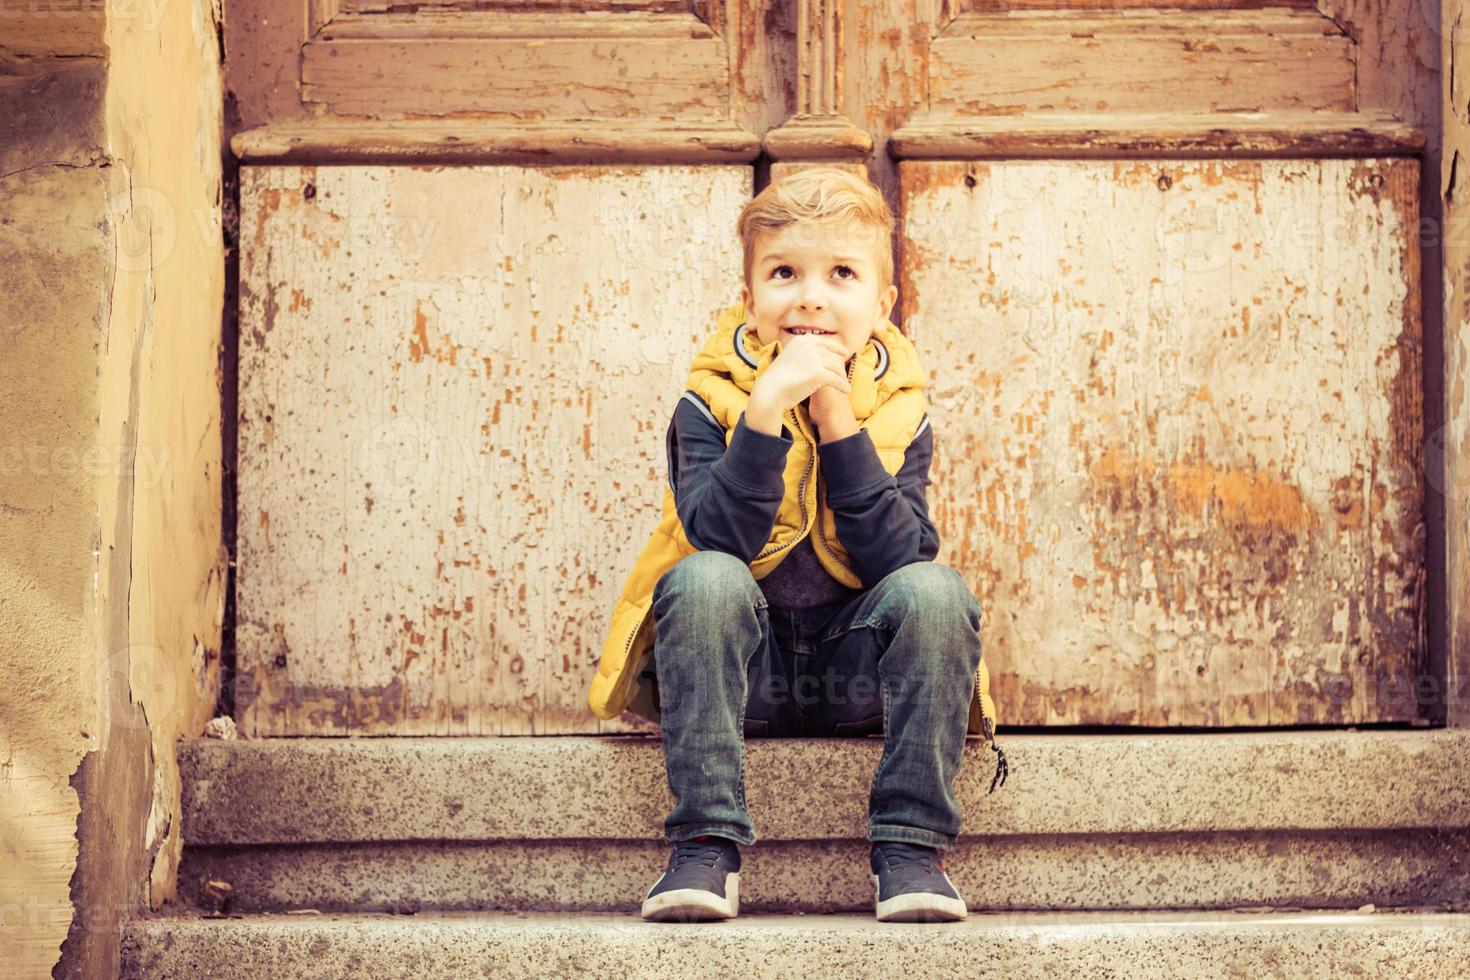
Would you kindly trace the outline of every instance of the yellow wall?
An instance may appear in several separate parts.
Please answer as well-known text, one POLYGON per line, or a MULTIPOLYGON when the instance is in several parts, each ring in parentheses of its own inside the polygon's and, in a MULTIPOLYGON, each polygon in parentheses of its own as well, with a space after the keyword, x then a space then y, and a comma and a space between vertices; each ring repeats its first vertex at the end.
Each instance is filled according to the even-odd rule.
POLYGON ((215 8, 206 3, 137 4, 117 1, 70 11, 50 4, 8 24, 0 59, 0 198, 7 223, 0 228, 0 447, 0 817, 0 938, 6 977, 76 976, 112 974, 121 915, 168 898, 180 850, 175 740, 200 731, 216 700, 225 567, 220 534, 219 342, 224 253, 219 228, 220 92, 215 8))
MULTIPOLYGON (((104 420, 136 425, 137 460, 131 518, 132 548, 129 609, 133 696, 147 712, 155 760, 161 762, 145 844, 156 852, 150 897, 155 906, 171 894, 180 848, 174 743, 179 736, 199 734, 216 701, 226 561, 221 535, 220 328, 224 286, 224 261, 220 222, 221 94, 216 5, 205 0, 150 5, 114 0, 108 35, 110 57, 105 116, 109 155, 114 163, 119 257, 113 286, 112 343, 102 353, 101 397, 104 420)), ((127 496, 99 486, 104 540, 127 496)))

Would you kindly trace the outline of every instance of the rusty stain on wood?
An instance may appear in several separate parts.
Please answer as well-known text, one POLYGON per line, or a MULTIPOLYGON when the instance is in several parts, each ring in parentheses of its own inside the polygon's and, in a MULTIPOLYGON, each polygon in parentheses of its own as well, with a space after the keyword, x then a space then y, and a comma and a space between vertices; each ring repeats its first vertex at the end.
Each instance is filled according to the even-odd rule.
POLYGON ((984 634, 999 700, 1010 724, 1255 725, 1406 720, 1417 715, 1412 685, 1422 653, 1424 541, 1420 438, 1416 160, 900 163, 906 236, 902 277, 906 326, 930 366, 936 457, 931 502, 949 559, 966 573, 986 609, 984 634))
POLYGON ((585 697, 608 612, 637 549, 657 521, 666 466, 662 434, 690 361, 721 308, 738 297, 739 244, 733 233, 735 216, 752 191, 746 167, 576 168, 249 168, 242 169, 242 207, 259 222, 242 255, 239 499, 262 523, 240 528, 237 627, 242 731, 250 735, 363 734, 531 734, 647 730, 646 722, 601 722, 585 710, 585 697))

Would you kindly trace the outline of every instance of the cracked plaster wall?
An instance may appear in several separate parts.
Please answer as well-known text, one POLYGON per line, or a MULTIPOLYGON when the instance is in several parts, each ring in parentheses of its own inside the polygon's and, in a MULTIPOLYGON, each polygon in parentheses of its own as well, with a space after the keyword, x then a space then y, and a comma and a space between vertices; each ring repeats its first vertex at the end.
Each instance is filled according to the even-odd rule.
POLYGON ((115 976, 119 921, 171 899, 181 847, 174 742, 201 730, 215 703, 226 566, 220 534, 220 317, 223 294, 223 249, 220 228, 220 110, 218 9, 206 0, 55 0, 9 11, 0 40, 0 328, 0 592, 0 927, 1 973, 8 978, 115 976))

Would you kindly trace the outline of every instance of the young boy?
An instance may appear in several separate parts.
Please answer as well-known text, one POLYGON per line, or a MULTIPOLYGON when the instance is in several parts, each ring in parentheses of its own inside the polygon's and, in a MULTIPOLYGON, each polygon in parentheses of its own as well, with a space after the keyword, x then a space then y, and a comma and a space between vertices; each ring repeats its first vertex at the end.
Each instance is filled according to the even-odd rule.
MULTIPOLYGON (((642 902, 644 919, 725 919, 738 914, 739 845, 757 841, 744 796, 744 737, 840 737, 884 733, 884 750, 873 779, 868 813, 869 863, 880 921, 956 921, 968 910, 945 871, 941 853, 954 847, 962 817, 952 790, 968 732, 993 740, 993 712, 978 632, 982 609, 956 570, 933 561, 939 545, 925 499, 932 442, 916 350, 888 319, 897 295, 890 243, 895 218, 877 188, 839 167, 805 169, 770 185, 743 208, 737 227, 745 249, 742 302, 725 310, 693 366, 667 435, 669 478, 662 521, 635 564, 615 611, 588 702, 598 717, 613 718, 626 708, 660 723, 669 783, 677 803, 665 822, 665 839, 674 845, 666 869, 642 902)), ((1000 749, 991 790, 1005 776, 1000 749)))

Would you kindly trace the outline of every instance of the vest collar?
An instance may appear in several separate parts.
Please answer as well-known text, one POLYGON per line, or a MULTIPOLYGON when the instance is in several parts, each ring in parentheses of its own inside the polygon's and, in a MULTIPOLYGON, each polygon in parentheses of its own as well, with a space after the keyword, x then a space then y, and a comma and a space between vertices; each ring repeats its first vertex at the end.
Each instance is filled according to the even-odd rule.
MULTIPOLYGON (((743 304, 737 303, 722 310, 714 333, 694 361, 685 389, 698 392, 708 401, 711 397, 709 385, 725 384, 748 396, 762 372, 767 369, 782 347, 779 339, 762 345, 748 322, 743 304)), ((852 359, 849 366, 850 398, 855 417, 861 422, 872 414, 878 406, 900 391, 921 389, 925 386, 926 378, 913 345, 891 321, 885 321, 870 340, 852 359)))
MULTIPOLYGON (((748 321, 742 320, 736 327, 732 340, 732 346, 735 354, 749 367, 758 373, 764 365, 746 348, 747 337, 755 347, 760 348, 759 341, 751 334, 748 321)), ((886 345, 875 335, 869 340, 869 345, 876 350, 876 362, 874 366, 874 382, 880 380, 887 372, 891 359, 886 345)), ((779 350, 780 340, 768 345, 774 348, 772 358, 779 350)))

